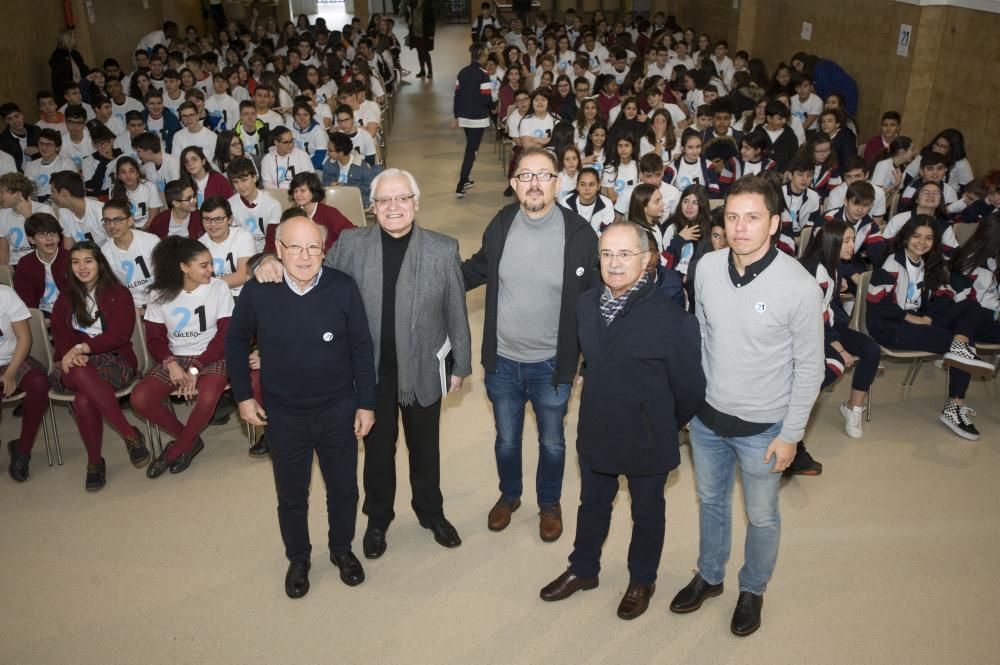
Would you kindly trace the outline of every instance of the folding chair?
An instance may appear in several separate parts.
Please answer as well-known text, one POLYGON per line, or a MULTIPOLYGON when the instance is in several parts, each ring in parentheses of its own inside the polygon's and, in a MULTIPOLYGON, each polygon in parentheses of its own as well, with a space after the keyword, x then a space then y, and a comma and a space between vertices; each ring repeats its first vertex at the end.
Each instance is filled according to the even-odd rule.
POLYGON ((0 284, 13 288, 13 271, 10 265, 0 265, 0 284))
POLYGON ((810 225, 801 229, 799 237, 799 243, 797 251, 797 256, 801 259, 804 255, 814 229, 814 226, 810 225))
MULTIPOLYGON (((44 316, 40 310, 33 308, 29 308, 30 317, 29 322, 29 328, 32 338, 32 345, 28 355, 42 366, 42 370, 47 376, 50 372, 52 366, 51 355, 51 349, 44 316)), ((47 420, 51 412, 47 409, 43 416, 41 424, 48 465, 53 467, 53 462, 47 420)), ((23 392, 17 392, 6 398, 1 399, 3 404, 7 404, 23 400, 27 394, 23 392)), ((63 464, 60 447, 56 439, 55 444, 57 461, 59 465, 63 464)))
POLYGON ((361 195, 361 191, 358 187, 346 186, 331 186, 325 188, 324 203, 337 209, 354 224, 359 227, 367 226, 367 221, 361 195))

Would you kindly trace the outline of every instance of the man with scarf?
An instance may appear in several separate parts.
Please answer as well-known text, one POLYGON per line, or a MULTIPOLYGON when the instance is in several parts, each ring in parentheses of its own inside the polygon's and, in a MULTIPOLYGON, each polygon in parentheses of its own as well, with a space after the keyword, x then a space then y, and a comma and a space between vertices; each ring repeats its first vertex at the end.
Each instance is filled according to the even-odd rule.
MULTIPOLYGON (((439 427, 442 393, 460 391, 465 377, 471 374, 471 341, 457 240, 416 226, 414 219, 420 200, 420 189, 410 172, 390 168, 373 179, 371 199, 379 224, 343 232, 330 251, 324 265, 348 273, 359 285, 374 344, 377 373, 375 424, 365 440, 364 484, 365 494, 363 509, 369 520, 362 544, 365 557, 376 560, 387 550, 386 532, 395 515, 393 511, 396 483, 394 456, 401 418, 408 448, 412 506, 422 527, 431 530, 436 541, 447 548, 462 544, 455 527, 444 517, 440 478, 439 427), (446 341, 454 364, 447 371, 447 386, 442 386, 441 366, 448 357, 446 341)), ((281 280, 280 264, 266 257, 253 272, 259 281, 281 280)))

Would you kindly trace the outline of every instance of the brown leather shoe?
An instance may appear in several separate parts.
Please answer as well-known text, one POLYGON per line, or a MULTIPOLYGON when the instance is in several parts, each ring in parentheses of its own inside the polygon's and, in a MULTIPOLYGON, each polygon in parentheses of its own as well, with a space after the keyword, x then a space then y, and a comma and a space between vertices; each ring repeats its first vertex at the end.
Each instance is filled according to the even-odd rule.
POLYGON ((540 518, 539 530, 541 539, 545 542, 554 542, 561 536, 563 529, 560 504, 556 503, 553 507, 541 510, 539 514, 540 518))
POLYGON ((542 589, 541 588, 540 595, 541 599, 547 601, 558 601, 567 598, 577 591, 595 589, 599 584, 599 577, 583 578, 579 577, 568 570, 561 575, 542 589))
POLYGON ((512 513, 520 507, 521 501, 518 499, 512 502, 506 501, 501 497, 490 511, 488 515, 488 528, 492 531, 500 531, 506 528, 510 524, 512 513))
POLYGON ((618 607, 617 614, 619 618, 626 620, 632 620, 642 615, 648 607, 651 598, 655 590, 655 582, 649 585, 645 585, 630 583, 618 607))

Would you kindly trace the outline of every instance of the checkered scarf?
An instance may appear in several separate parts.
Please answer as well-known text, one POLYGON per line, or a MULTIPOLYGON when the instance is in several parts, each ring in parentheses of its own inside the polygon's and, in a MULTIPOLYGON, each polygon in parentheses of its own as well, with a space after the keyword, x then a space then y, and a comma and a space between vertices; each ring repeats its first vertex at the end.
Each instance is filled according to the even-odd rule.
POLYGON ((605 287, 600 300, 600 307, 602 316, 606 326, 609 326, 626 305, 631 295, 645 285, 649 278, 649 273, 644 271, 642 275, 633 286, 617 298, 613 298, 609 288, 605 287))

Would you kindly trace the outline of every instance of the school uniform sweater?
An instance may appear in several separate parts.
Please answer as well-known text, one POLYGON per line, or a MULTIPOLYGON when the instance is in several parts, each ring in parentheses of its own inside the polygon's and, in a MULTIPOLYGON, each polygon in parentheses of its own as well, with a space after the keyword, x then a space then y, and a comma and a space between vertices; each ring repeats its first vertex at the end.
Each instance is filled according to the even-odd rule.
POLYGON ((131 340, 137 320, 133 298, 128 289, 119 284, 115 284, 96 295, 97 319, 101 322, 102 334, 92 337, 74 327, 73 314, 69 296, 63 293, 59 296, 54 306, 52 316, 51 332, 55 349, 54 360, 59 361, 75 344, 86 343, 90 349, 91 355, 110 353, 117 353, 125 363, 134 368, 137 367, 137 359, 131 344, 131 340))
MULTIPOLYGON (((45 267, 34 251, 23 256, 14 267, 14 289, 28 308, 38 308, 46 289, 46 274, 45 267)), ((68 286, 69 259, 70 255, 69 251, 60 246, 51 267, 52 276, 59 294, 65 292, 68 286)))

